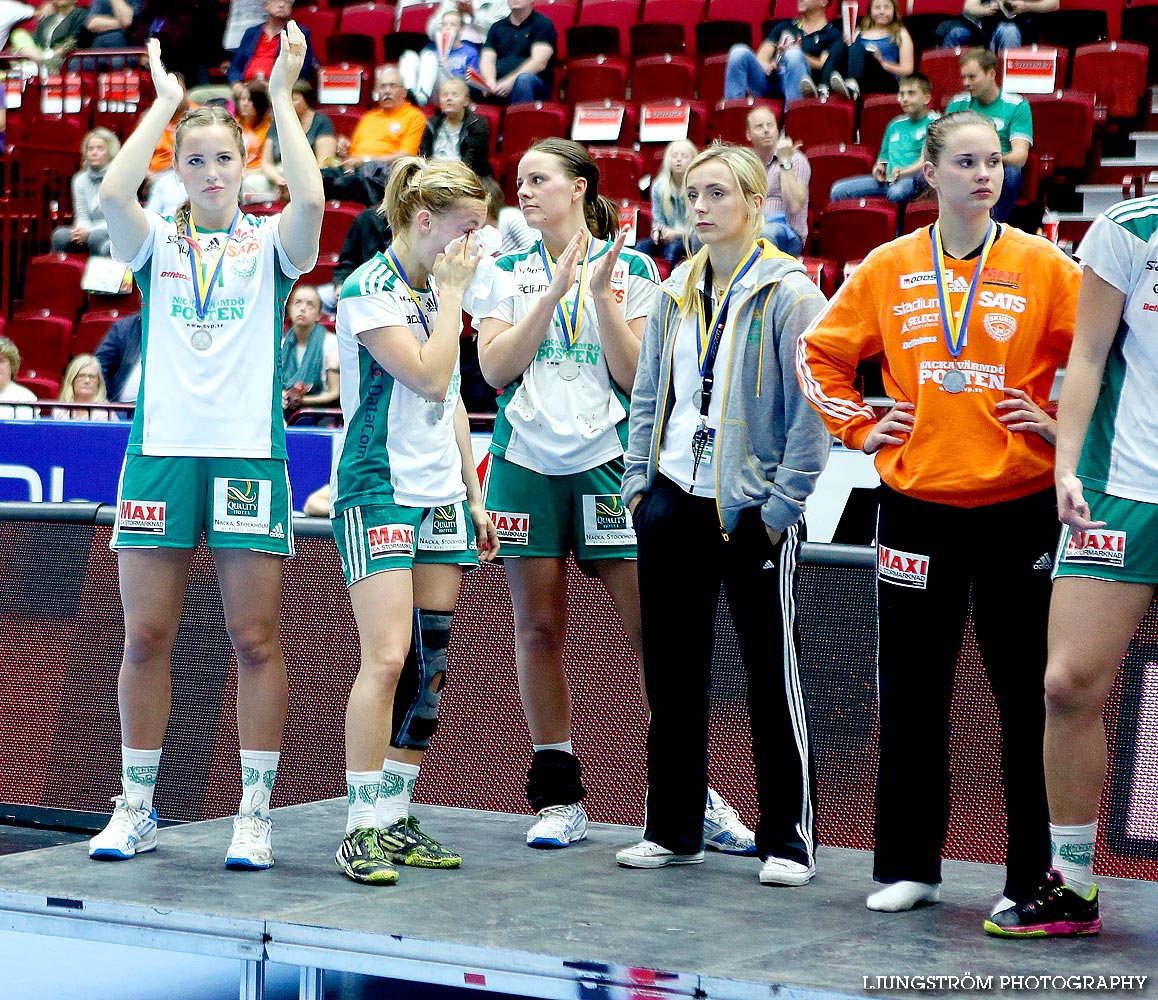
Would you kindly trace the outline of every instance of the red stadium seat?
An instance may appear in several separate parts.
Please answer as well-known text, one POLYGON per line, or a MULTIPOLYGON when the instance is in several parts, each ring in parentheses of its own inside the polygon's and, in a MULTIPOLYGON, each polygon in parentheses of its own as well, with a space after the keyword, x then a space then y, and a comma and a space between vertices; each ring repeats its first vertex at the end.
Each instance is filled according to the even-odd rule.
POLYGON ((383 45, 384 36, 393 33, 395 14, 393 6, 379 2, 360 2, 343 7, 340 24, 340 31, 345 34, 359 34, 368 36, 374 39, 377 63, 384 62, 383 45))
POLYGON ((698 98, 703 101, 711 108, 716 108, 720 102, 724 100, 727 57, 726 53, 720 53, 703 56, 698 73, 698 98))
POLYGON ((755 48, 759 43, 754 25, 746 21, 709 19, 697 25, 695 31, 697 51, 700 56, 727 54, 733 45, 740 44, 755 48))
POLYGON ((520 155, 536 141, 543 138, 565 136, 569 123, 568 107, 548 101, 510 105, 504 114, 502 152, 505 160, 509 160, 520 155))
POLYGON ((935 33, 940 22, 961 16, 963 4, 960 0, 912 0, 909 12, 904 15, 904 24, 913 39, 915 51, 919 53, 935 49, 939 43, 935 33))
POLYGON ((568 61, 564 84, 565 98, 568 105, 584 102, 607 99, 616 100, 626 100, 626 93, 628 65, 626 60, 617 56, 600 55, 584 58, 573 58, 568 61))
POLYGON ((1073 48, 1085 42, 1107 40, 1120 40, 1122 36, 1122 17, 1124 0, 1061 0, 1061 8, 1038 20, 1043 41, 1066 48, 1073 48))
POLYGON ((339 12, 316 4, 311 4, 305 7, 299 6, 294 8, 293 17, 299 26, 309 31, 312 50, 316 53, 324 52, 325 41, 331 35, 337 32, 339 20, 339 12))
POLYGON ((382 41, 368 35, 345 33, 337 33, 326 39, 324 49, 326 65, 345 63, 361 66, 366 72, 368 79, 373 79, 374 71, 381 58, 382 41))
POLYGON ((568 57, 566 45, 566 31, 575 24, 578 15, 579 5, 578 0, 539 0, 535 7, 536 11, 549 18, 555 27, 557 36, 556 55, 557 60, 564 60, 568 57))
POLYGON ((22 308, 26 310, 46 309, 58 316, 66 316, 73 323, 83 307, 85 294, 81 287, 81 282, 85 268, 85 259, 64 253, 55 252, 34 257, 29 261, 25 275, 22 308))
POLYGON ((1096 105, 1106 106, 1111 117, 1130 118, 1138 113, 1139 102, 1145 92, 1149 46, 1138 43, 1112 41, 1077 47, 1073 60, 1072 86, 1074 90, 1094 93, 1096 105))
POLYGON ((331 200, 327 202, 323 216, 319 248, 320 254, 339 254, 348 231, 355 218, 364 210, 365 206, 354 203, 331 200))
POLYGON ((928 77, 932 85, 932 98, 931 107, 935 110, 943 110, 951 98, 963 90, 960 73, 960 57, 963 51, 959 48, 939 48, 922 51, 918 70, 928 77))
POLYGON ((382 40, 382 51, 384 61, 390 63, 398 62, 402 54, 408 50, 421 51, 430 41, 425 32, 415 31, 400 32, 387 34, 382 40))
POLYGON ((831 259, 808 256, 804 256, 801 261, 809 277, 828 299, 835 294, 839 269, 837 262, 831 259))
POLYGON ((863 96, 858 129, 859 143, 876 151, 880 150, 884 134, 890 121, 901 113, 896 94, 870 94, 863 96))
POLYGON ((632 57, 636 59, 646 56, 659 55, 666 53, 685 53, 686 41, 683 24, 647 21, 632 25, 629 34, 629 50, 632 57))
POLYGON ((334 270, 339 261, 339 255, 335 253, 323 254, 319 255, 318 261, 310 272, 302 275, 298 280, 298 286, 318 286, 332 283, 334 270))
POLYGON ((62 374, 69 357, 73 325, 73 320, 60 315, 53 315, 47 309, 18 312, 10 321, 6 331, 7 335, 19 348, 21 356, 21 369, 28 375, 35 373, 56 377, 62 374))
POLYGON ((335 133, 339 136, 352 137, 358 124, 365 113, 364 109, 360 108, 337 105, 335 106, 325 106, 321 109, 331 120, 334 126, 335 133))
POLYGON ((425 34, 427 22, 432 14, 437 11, 440 5, 436 0, 429 2, 421 2, 401 8, 397 11, 395 31, 418 32, 425 34))
POLYGON ((692 99, 695 95, 696 61, 690 56, 667 53, 662 55, 648 56, 635 60, 631 70, 631 86, 632 100, 640 104, 677 98, 692 99))
POLYGON ((23 374, 15 379, 17 383, 32 391, 36 396, 38 400, 55 400, 59 398, 61 382, 60 378, 32 374, 27 376, 23 374))
POLYGON ((73 331, 70 348, 70 357, 83 353, 93 353, 103 339, 111 325, 124 315, 129 315, 116 309, 87 311, 80 319, 73 331))
POLYGON ((1092 142, 1094 115, 1094 97, 1090 94, 1073 91, 1058 90, 1051 94, 1026 96, 1032 110, 1034 137, 1033 148, 1040 156, 1042 178, 1049 178, 1057 171, 1084 170, 1092 142))
POLYGON ((749 96, 720 102, 716 104, 711 124, 713 138, 742 145, 747 143, 747 117, 753 107, 762 106, 770 108, 779 121, 782 113, 782 103, 777 100, 749 96))
MULTIPOLYGON (((628 51, 629 34, 631 26, 640 20, 640 0, 583 0, 575 27, 600 26, 612 27, 615 31, 618 42, 617 52, 625 55, 628 51)), ((572 57, 577 53, 571 48, 572 57)), ((567 44, 571 47, 571 37, 567 44)))
POLYGON ((837 260, 842 267, 845 261, 866 257, 871 250, 895 237, 897 212, 896 206, 883 199, 860 199, 829 202, 824 208, 818 220, 818 239, 823 255, 837 260))
POLYGON ((502 105, 480 104, 471 105, 474 112, 487 120, 490 130, 489 148, 492 154, 496 152, 501 126, 504 109, 502 105))
MULTIPOLYGON (((755 49, 761 44, 760 29, 762 21, 768 14, 771 5, 765 0, 708 0, 704 21, 706 25, 726 23, 746 25, 748 32, 748 39, 739 38, 740 43, 746 44, 755 49)), ((697 42, 705 41, 702 33, 697 42)), ((701 47, 701 55, 706 51, 701 47)))
POLYGON ((580 58, 588 58, 600 55, 619 55, 624 47, 620 40, 620 29, 614 26, 593 24, 576 24, 566 30, 565 37, 565 46, 569 60, 580 58))
POLYGON ((600 170, 599 192, 615 200, 638 200, 640 191, 639 182, 643 172, 643 155, 630 149, 611 147, 593 147, 589 150, 600 170))
POLYGON ((703 21, 705 16, 705 0, 644 0, 641 18, 643 22, 659 24, 663 23, 680 25, 684 28, 685 51, 689 54, 694 54, 696 50, 695 30, 697 25, 703 21))
POLYGON ((807 155, 811 171, 809 186, 809 205, 822 205, 828 202, 830 189, 836 181, 848 177, 865 175, 871 172, 875 157, 874 151, 867 146, 842 143, 825 143, 808 148, 807 155))
POLYGON ((903 233, 910 233, 930 226, 937 221, 939 210, 938 203, 935 197, 925 197, 910 201, 904 208, 903 233))
POLYGON ((806 151, 812 145, 827 142, 852 142, 855 106, 852 101, 832 95, 822 97, 801 99, 790 104, 784 114, 781 130, 795 142, 802 144, 806 151))

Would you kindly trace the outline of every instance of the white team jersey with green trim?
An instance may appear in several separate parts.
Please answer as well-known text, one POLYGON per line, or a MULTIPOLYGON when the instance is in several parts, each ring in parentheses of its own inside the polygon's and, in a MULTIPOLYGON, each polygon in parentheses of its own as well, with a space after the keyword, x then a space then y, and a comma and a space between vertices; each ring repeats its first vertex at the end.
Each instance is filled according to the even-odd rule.
POLYGON ((1124 201, 1097 218, 1078 248, 1077 255, 1083 265, 1127 296, 1122 321, 1107 359, 1100 392, 1084 444, 1077 472, 1085 484, 1112 495, 1149 503, 1158 503, 1158 384, 1158 196, 1124 201))
MULTIPOLYGON (((281 401, 280 350, 286 299, 301 272, 294 267, 281 244, 278 225, 281 215, 261 218, 242 214, 227 250, 206 316, 198 320, 194 304, 190 253, 173 220, 147 212, 151 231, 134 259, 128 263, 142 292, 142 367, 140 388, 128 446, 128 454, 287 459, 281 401)), ((227 232, 201 231, 202 254, 211 275, 227 232)))
MULTIPOLYGON (((589 470, 624 454, 628 396, 612 382, 602 350, 594 301, 589 290, 582 306, 578 342, 569 351, 557 309, 550 328, 528 370, 500 396, 491 451, 516 464, 547 475, 565 475, 589 470)), ((499 280, 507 284, 488 316, 513 325, 529 313, 533 301, 547 290, 549 282, 538 243, 528 252, 498 258, 499 280)), ((624 248, 612 272, 611 285, 628 321, 649 315, 658 289, 658 273, 651 257, 624 248)), ((580 275, 577 267, 575 283, 562 301, 562 307, 569 317, 579 290, 580 275)), ((590 266, 593 270, 609 244, 595 240, 590 266)))
MULTIPOLYGON (((420 344, 429 339, 409 290, 380 252, 352 273, 343 285, 338 305, 337 324, 344 429, 335 449, 331 485, 332 509, 336 513, 357 505, 393 503, 413 507, 436 507, 466 499, 461 457, 455 436, 454 415, 459 398, 460 378, 457 359, 445 401, 440 404, 421 397, 391 375, 371 355, 360 339, 365 332, 386 327, 406 327, 420 344)), ((435 322, 438 305, 437 289, 432 278, 428 288, 414 290, 430 330, 435 322)))

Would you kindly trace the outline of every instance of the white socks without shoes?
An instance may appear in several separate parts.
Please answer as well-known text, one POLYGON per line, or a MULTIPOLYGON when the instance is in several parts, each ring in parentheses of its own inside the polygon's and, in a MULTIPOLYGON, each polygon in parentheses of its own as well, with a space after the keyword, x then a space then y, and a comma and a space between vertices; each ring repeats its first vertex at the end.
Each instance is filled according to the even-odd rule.
POLYGON ((907 911, 919 906, 937 904, 940 900, 940 885, 910 881, 898 881, 868 896, 866 900, 867 909, 883 912, 898 912, 907 911))

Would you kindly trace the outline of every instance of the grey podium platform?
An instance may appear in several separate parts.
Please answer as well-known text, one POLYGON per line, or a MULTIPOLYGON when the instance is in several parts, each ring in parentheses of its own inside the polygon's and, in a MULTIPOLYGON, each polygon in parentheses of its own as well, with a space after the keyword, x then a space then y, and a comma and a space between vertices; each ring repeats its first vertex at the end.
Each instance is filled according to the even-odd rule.
MULTIPOLYGON (((522 843, 529 817, 424 806, 414 809, 427 830, 465 855, 464 868, 450 872, 403 869, 396 887, 362 887, 342 878, 331 857, 344 824, 345 801, 334 800, 274 810, 277 867, 260 873, 227 873, 222 864, 231 829, 229 819, 162 829, 158 851, 120 864, 90 862, 83 843, 0 857, 0 929, 236 959, 241 963, 241 997, 259 1000, 267 961, 301 967, 301 995, 308 1000, 321 997, 325 969, 559 1000, 676 1000, 681 997, 739 1000, 877 995, 894 997, 915 987, 894 977, 922 977, 921 992, 994 996, 1026 990, 1001 977, 1150 976, 1158 949, 1158 884, 1125 880, 1103 880, 1105 932, 1094 939, 1008 942, 986 937, 980 923, 1001 886, 1001 871, 993 866, 947 862, 942 905, 906 914, 874 914, 862 906, 870 884, 871 858, 867 853, 822 847, 816 880, 804 888, 785 889, 760 886, 757 859, 709 855, 704 865, 642 872, 619 869, 613 852, 638 837, 638 829, 594 824, 587 840, 564 851, 532 851, 522 843), (942 977, 993 977, 987 988, 971 990, 942 977)), ((1113 995, 1138 989, 1098 990, 1113 995)))

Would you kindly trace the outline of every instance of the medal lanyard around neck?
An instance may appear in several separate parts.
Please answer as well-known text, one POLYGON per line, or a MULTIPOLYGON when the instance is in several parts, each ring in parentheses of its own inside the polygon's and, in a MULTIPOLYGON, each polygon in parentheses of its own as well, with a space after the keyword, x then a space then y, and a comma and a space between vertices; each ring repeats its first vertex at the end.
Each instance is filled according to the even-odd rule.
POLYGON ((200 235, 190 214, 187 218, 187 231, 185 238, 190 247, 191 263, 191 276, 196 316, 199 321, 204 321, 208 313, 213 294, 220 275, 226 253, 241 214, 238 208, 230 225, 226 239, 217 258, 211 277, 206 281, 200 244, 200 235))
POLYGON ((945 270, 943 248, 938 220, 932 228, 933 259, 942 329, 944 338, 951 357, 957 360, 967 343, 967 328, 977 290, 985 263, 996 238, 997 228, 991 220, 975 268, 974 273, 959 313, 953 313, 945 270))
POLYGON ((697 349, 698 367, 702 382, 700 408, 701 423, 707 420, 714 381, 713 369, 727 319, 730 298, 737 284, 760 257, 761 249, 758 244, 750 255, 738 265, 731 277, 727 289, 717 304, 714 316, 710 310, 711 303, 712 269, 710 261, 705 265, 703 286, 696 318, 697 349), (712 315, 711 323, 705 326, 708 315, 712 315))
MULTIPOLYGON (((586 294, 593 239, 589 234, 586 251, 580 272, 578 293, 572 305, 570 316, 564 311, 562 299, 556 304, 556 314, 563 331, 565 343, 568 350, 574 347, 578 341, 582 311, 582 304, 586 294)), ((549 283, 554 279, 553 263, 544 242, 539 242, 539 249, 549 283)))
POLYGON ((407 292, 415 304, 420 322, 428 339, 430 335, 430 331, 422 305, 410 283, 405 271, 392 248, 387 251, 388 262, 402 282, 407 292))

